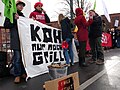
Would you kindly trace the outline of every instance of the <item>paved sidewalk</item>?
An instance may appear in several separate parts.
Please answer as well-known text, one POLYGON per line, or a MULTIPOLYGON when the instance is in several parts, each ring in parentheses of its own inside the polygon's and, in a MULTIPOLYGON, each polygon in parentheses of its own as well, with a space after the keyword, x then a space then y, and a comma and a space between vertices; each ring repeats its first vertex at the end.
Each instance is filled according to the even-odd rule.
MULTIPOLYGON (((79 77, 80 85, 81 89, 79 90, 120 90, 120 79, 119 81, 120 77, 120 72, 119 74, 120 68, 120 56, 119 52, 120 54, 120 49, 118 48, 114 49, 109 50, 109 52, 105 52, 105 58, 106 62, 105 65, 101 65, 91 64, 87 67, 79 67, 78 63, 75 63, 75 65, 68 68, 68 74, 78 71, 79 73, 79 77)), ((43 90, 43 85, 45 81, 50 80, 50 78, 48 74, 43 74, 45 75, 41 75, 37 77, 30 79, 26 82, 25 81, 21 81, 23 82, 19 84, 14 84, 14 78, 13 76, 2 78, 0 78, 0 90, 43 90)))

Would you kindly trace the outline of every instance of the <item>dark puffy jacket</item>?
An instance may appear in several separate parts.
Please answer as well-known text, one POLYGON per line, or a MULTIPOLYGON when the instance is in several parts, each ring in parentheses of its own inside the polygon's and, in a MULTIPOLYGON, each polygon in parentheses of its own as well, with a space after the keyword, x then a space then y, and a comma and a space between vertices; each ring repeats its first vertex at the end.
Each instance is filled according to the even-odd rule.
POLYGON ((102 20, 100 16, 97 15, 93 17, 93 23, 90 25, 89 38, 95 38, 103 36, 102 35, 102 20))
POLYGON ((69 19, 68 18, 67 16, 65 19, 61 20, 60 24, 61 22, 62 35, 62 39, 65 40, 67 39, 65 38, 69 38, 72 39, 73 37, 71 30, 71 23, 69 19))
POLYGON ((74 22, 77 26, 78 27, 77 36, 78 41, 87 41, 88 39, 88 29, 87 31, 88 26, 92 23, 93 20, 91 19, 87 20, 89 21, 87 22, 83 14, 83 10, 81 8, 77 8, 75 11, 76 13, 76 17, 74 21, 74 22))
MULTIPOLYGON (((10 39, 11 49, 18 50, 20 50, 20 43, 18 31, 17 25, 17 21, 15 18, 12 24, 8 18, 6 18, 4 23, 4 27, 7 28, 11 29, 10 30, 10 39)), ((17 12, 19 16, 23 16, 24 17, 23 13, 19 11, 17 11, 17 12)), ((15 13, 13 16, 14 18, 15 13)))

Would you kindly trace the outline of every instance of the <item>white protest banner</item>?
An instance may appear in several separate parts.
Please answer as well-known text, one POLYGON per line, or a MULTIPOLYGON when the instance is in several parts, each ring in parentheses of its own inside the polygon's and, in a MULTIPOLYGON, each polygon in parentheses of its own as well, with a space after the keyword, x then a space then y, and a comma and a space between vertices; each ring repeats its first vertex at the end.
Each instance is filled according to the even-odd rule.
POLYGON ((18 20, 18 29, 20 40, 22 56, 22 60, 25 67, 26 72, 29 78, 30 76, 31 78, 48 72, 48 70, 47 66, 54 62, 57 63, 61 62, 65 62, 64 60, 63 51, 61 47, 61 43, 62 41, 61 36, 61 32, 60 30, 43 24, 28 18, 20 17, 18 20))
POLYGON ((79 60, 78 56, 78 52, 77 52, 74 39, 72 39, 72 47, 73 53, 74 59, 73 57, 74 61, 74 62, 78 62, 79 60))

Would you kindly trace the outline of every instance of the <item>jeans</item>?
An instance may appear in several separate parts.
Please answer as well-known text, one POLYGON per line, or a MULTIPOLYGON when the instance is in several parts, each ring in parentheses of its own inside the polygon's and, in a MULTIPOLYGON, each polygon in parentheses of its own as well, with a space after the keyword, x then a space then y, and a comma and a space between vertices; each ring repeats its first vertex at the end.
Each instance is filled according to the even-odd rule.
POLYGON ((96 61, 98 59, 102 60, 103 62, 104 60, 104 58, 103 49, 101 45, 101 37, 96 37, 98 38, 89 38, 89 41, 91 49, 92 55, 92 59, 96 61))
POLYGON ((66 42, 67 42, 69 46, 68 49, 63 49, 64 54, 66 62, 66 64, 70 64, 70 61, 69 61, 71 58, 71 63, 74 63, 73 59, 73 55, 72 44, 72 39, 68 38, 67 37, 66 42))
POLYGON ((13 50, 14 52, 13 60, 14 72, 14 76, 17 76, 15 77, 20 76, 22 76, 20 75, 25 74, 25 70, 22 62, 21 51, 19 50, 13 50))

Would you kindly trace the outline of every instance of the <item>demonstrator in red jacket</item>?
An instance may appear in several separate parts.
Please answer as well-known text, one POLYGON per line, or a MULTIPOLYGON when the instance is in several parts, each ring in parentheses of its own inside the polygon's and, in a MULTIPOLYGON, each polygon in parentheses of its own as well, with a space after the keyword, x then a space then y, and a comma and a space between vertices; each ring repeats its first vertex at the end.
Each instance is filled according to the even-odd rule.
POLYGON ((87 22, 83 14, 83 10, 80 8, 76 8, 75 13, 76 13, 76 17, 74 21, 75 24, 77 25, 78 29, 77 33, 76 33, 78 41, 79 41, 79 65, 85 67, 83 66, 87 66, 86 62, 85 64, 85 59, 86 45, 88 38, 88 29, 87 31, 88 26, 92 23, 93 19, 92 20, 93 16, 90 16, 89 20, 87 22))

